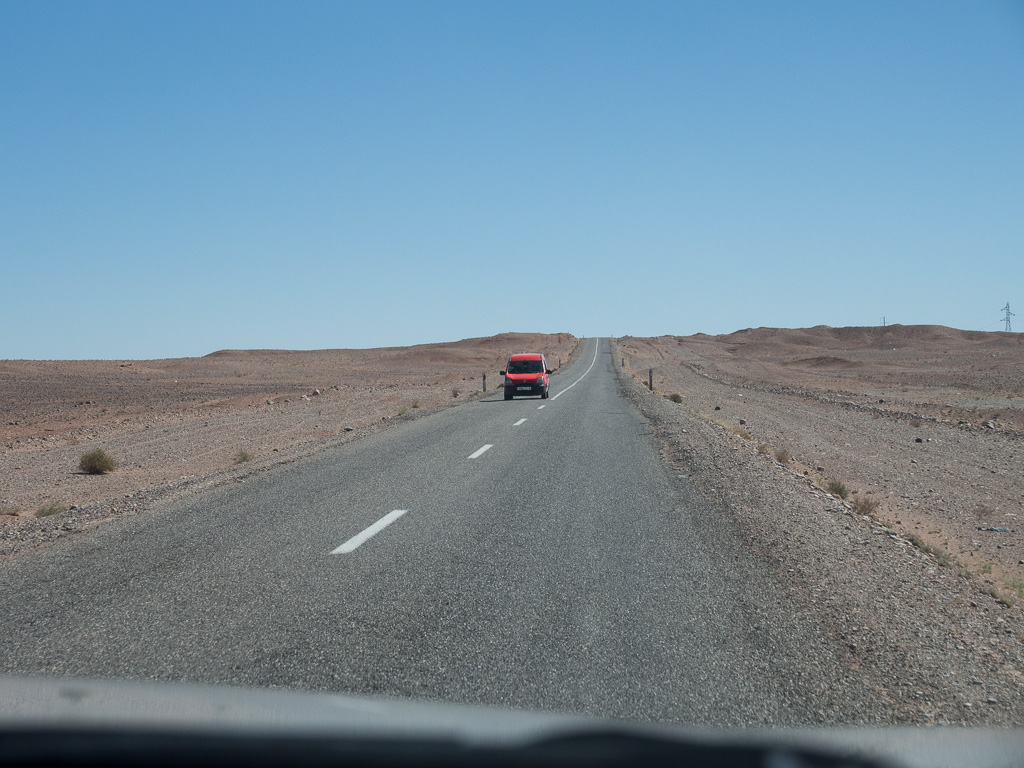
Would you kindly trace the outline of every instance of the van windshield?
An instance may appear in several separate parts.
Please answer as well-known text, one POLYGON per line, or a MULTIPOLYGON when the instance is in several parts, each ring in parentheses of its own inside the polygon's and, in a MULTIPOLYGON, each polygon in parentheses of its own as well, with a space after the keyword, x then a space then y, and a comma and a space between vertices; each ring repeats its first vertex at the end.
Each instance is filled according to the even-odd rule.
POLYGON ((515 361, 510 361, 507 370, 509 374, 544 373, 542 361, 538 360, 517 360, 515 361))

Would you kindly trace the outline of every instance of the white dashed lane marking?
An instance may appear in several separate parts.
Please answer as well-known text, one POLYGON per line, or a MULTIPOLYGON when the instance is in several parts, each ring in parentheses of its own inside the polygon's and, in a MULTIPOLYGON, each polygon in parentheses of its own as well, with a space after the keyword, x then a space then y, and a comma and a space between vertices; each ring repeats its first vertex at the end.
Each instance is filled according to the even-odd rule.
POLYGON ((473 459, 477 458, 488 450, 494 446, 491 444, 486 444, 473 453, 467 458, 473 459))
POLYGON ((406 514, 407 510, 394 510, 359 533, 331 552, 332 555, 350 553, 399 518, 406 514))

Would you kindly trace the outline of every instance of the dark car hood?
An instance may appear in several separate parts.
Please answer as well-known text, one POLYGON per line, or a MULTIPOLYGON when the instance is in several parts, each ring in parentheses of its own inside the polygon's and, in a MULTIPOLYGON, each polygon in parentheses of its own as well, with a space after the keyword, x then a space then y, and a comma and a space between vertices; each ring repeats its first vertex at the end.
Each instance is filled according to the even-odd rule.
POLYGON ((286 745, 339 749, 338 744, 378 749, 408 746, 391 764, 422 765, 423 749, 448 748, 461 765, 472 755, 498 756, 498 765, 565 764, 565 757, 587 758, 601 765, 629 764, 629 757, 681 757, 671 751, 680 749, 690 765, 714 764, 691 759, 695 754, 754 753, 772 764, 808 764, 801 762, 772 762, 773 756, 803 751, 834 757, 835 762, 815 763, 921 767, 969 765, 985 768, 1009 768, 1022 765, 1024 730, 947 728, 722 730, 645 725, 534 711, 501 710, 452 704, 364 698, 333 694, 175 684, 0 676, 0 765, 13 764, 10 749, 68 749, 79 745, 95 757, 98 738, 110 751, 111 739, 132 737, 127 747, 138 750, 158 744, 160 748, 185 750, 193 743, 210 750, 222 738, 234 748, 247 744, 251 750, 286 745))

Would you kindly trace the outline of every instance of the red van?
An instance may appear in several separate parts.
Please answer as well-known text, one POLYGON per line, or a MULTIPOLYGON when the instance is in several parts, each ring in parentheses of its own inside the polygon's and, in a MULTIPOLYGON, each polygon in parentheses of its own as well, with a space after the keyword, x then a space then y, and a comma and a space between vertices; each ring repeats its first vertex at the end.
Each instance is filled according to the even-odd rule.
POLYGON ((505 377, 504 384, 504 400, 510 400, 517 395, 539 395, 544 399, 548 398, 549 390, 549 375, 553 372, 547 368, 546 360, 542 354, 534 353, 524 353, 511 356, 505 369, 499 372, 505 377))

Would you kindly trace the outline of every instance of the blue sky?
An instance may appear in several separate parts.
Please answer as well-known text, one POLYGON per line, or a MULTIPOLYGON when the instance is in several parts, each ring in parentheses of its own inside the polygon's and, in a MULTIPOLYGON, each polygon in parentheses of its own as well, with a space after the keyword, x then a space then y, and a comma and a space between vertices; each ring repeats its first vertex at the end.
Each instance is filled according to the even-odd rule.
POLYGON ((0 358, 146 358, 201 355, 223 348, 327 348, 408 345, 515 331, 569 332, 587 336, 723 333, 747 327, 934 323, 999 331, 1002 305, 1010 302, 1024 331, 1024 3, 1018 2, 282 2, 0 2, 0 255, 4 319, 0 358))

